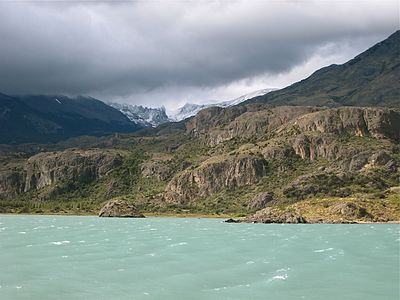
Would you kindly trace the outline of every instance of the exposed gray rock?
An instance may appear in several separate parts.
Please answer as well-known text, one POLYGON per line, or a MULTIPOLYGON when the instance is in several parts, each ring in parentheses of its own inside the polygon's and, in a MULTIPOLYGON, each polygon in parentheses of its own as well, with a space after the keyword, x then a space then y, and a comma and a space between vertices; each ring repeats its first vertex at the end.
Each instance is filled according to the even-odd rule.
POLYGON ((293 223, 291 224, 308 223, 298 212, 293 211, 281 210, 277 208, 269 207, 256 212, 253 216, 248 217, 244 222, 261 223, 293 223))
POLYGON ((265 192, 257 195, 249 202, 248 207, 249 210, 259 210, 267 207, 268 204, 274 200, 273 195, 273 193, 269 192, 265 192))
POLYGON ((0 199, 10 199, 17 196, 18 195, 23 192, 24 188, 24 173, 20 171, 7 170, 5 171, 1 171, 0 174, 0 199))
POLYGON ((141 166, 141 171, 143 176, 147 178, 155 178, 161 181, 163 181, 169 178, 171 173, 170 170, 167 165, 162 162, 154 162, 150 161, 145 163, 141 166))
POLYGON ((167 186, 165 194, 165 198, 168 203, 179 204, 183 204, 202 196, 209 196, 226 188, 230 189, 234 189, 238 187, 253 185, 266 175, 266 167, 264 159, 257 157, 245 155, 235 157, 215 157, 202 163, 199 167, 192 169, 188 169, 178 174, 171 180, 167 186))
POLYGON ((26 171, 26 177, 24 190, 25 192, 33 189, 37 189, 57 183, 63 180, 70 179, 80 182, 90 182, 102 177, 110 172, 121 163, 121 156, 111 151, 97 149, 99 150, 68 150, 60 152, 46 152, 35 155, 29 158, 25 167, 26 171))
POLYGON ((127 218, 125 217, 134 218, 144 218, 145 216, 137 210, 135 206, 129 203, 125 200, 119 199, 113 199, 106 203, 102 208, 99 213, 99 217, 121 217, 127 218))
POLYGON ((346 134, 358 136, 371 136, 377 138, 387 138, 395 140, 400 140, 400 113, 394 110, 385 108, 376 108, 342 107, 340 108, 329 109, 311 113, 301 116, 293 121, 292 125, 302 132, 307 132, 317 131, 323 133, 346 134))

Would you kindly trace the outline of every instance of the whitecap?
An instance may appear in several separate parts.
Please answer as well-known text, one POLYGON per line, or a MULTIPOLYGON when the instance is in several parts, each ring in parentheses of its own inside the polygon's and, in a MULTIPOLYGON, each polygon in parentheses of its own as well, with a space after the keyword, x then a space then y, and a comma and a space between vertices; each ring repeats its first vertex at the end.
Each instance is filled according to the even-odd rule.
POLYGON ((288 275, 286 274, 282 275, 277 275, 269 279, 269 282, 277 280, 286 280, 288 277, 288 275))
POLYGON ((71 242, 66 240, 64 241, 51 242, 51 244, 57 245, 68 244, 71 242))
POLYGON ((23 288, 21 287, 23 286, 18 286, 17 284, 16 288, 19 289, 23 288))
POLYGON ((32 244, 28 244, 28 245, 25 246, 27 247, 32 247, 33 245, 32 244))
POLYGON ((170 247, 174 247, 179 246, 186 245, 189 243, 185 242, 181 242, 179 243, 168 245, 170 247))
POLYGON ((26 232, 22 231, 20 232, 18 233, 20 234, 26 234, 26 232))
POLYGON ((252 261, 247 261, 246 264, 254 264, 256 262, 252 261))
POLYGON ((64 255, 60 257, 64 258, 68 258, 68 256, 66 255, 64 255))
POLYGON ((276 272, 285 272, 290 270, 290 268, 284 268, 276 270, 276 272))
POLYGON ((335 249, 333 248, 328 248, 324 249, 320 249, 312 251, 315 253, 322 253, 327 251, 331 251, 335 249))

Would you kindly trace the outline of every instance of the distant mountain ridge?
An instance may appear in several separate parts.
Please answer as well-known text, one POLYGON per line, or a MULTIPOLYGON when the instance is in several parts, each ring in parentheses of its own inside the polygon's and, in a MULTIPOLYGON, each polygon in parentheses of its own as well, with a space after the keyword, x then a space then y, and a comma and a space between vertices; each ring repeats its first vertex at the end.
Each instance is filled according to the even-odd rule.
POLYGON ((55 142, 76 136, 87 135, 99 136, 119 132, 123 133, 134 132, 142 127, 132 122, 124 115, 115 109, 94 98, 81 96, 77 97, 39 95, 31 96, 11 96, 0 93, 0 143, 7 144, 29 143, 33 142, 38 143, 42 143, 55 142))
POLYGON ((254 97, 243 104, 256 103, 264 103, 270 105, 309 105, 337 107, 338 106, 375 106, 400 107, 400 29, 386 39, 370 48, 344 64, 340 65, 331 65, 318 70, 309 77, 283 89, 269 93, 265 95, 254 97))
POLYGON ((153 108, 145 107, 141 105, 136 105, 124 104, 112 102, 105 102, 110 106, 118 110, 122 113, 127 116, 129 120, 137 124, 147 127, 155 127, 159 125, 170 121, 166 113, 165 107, 153 108))
POLYGON ((212 103, 204 104, 198 104, 188 103, 174 111, 167 113, 165 107, 163 106, 157 108, 145 107, 141 105, 133 105, 125 103, 105 102, 108 105, 118 110, 129 118, 133 123, 147 127, 155 127, 170 122, 179 122, 195 115, 201 110, 211 107, 230 107, 241 103, 246 100, 260 95, 263 95, 277 89, 270 88, 258 90, 231 100, 212 103))
POLYGON ((273 88, 268 88, 266 89, 258 90, 231 100, 213 103, 205 104, 195 104, 187 103, 169 115, 170 119, 174 121, 180 121, 196 115, 200 110, 211 107, 228 107, 236 105, 241 103, 247 100, 257 96, 264 95, 272 91, 277 90, 273 88))

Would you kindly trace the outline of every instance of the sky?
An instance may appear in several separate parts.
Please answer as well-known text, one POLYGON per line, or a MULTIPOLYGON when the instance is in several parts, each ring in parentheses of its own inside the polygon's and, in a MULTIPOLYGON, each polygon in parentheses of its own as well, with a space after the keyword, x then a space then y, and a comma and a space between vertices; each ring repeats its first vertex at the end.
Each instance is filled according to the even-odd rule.
POLYGON ((382 0, 296 0, 287 1, 269 0, 260 1, 218 0, 175 1, 145 0, 140 1, 10 0, 0 0, 0 92, 10 94, 44 94, 89 95, 102 100, 156 107, 163 105, 172 111, 185 103, 206 103, 233 99, 247 93, 266 88, 282 88, 306 77, 319 68, 334 63, 343 63, 385 38, 400 28, 400 0, 382 0))

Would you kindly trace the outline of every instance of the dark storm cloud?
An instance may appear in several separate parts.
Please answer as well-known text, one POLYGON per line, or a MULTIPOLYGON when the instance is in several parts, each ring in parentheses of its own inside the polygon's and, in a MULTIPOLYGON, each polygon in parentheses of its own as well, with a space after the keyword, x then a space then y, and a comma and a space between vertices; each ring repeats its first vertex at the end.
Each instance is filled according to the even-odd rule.
POLYGON ((92 94, 110 97, 128 97, 133 100, 136 94, 148 94, 150 98, 153 92, 178 90, 185 91, 216 88, 265 74, 274 75, 289 71, 311 59, 323 46, 344 44, 362 48, 384 38, 398 28, 398 1, 358 1, 228 1, 200 1, 194 2, 174 1, 103 2, 97 3, 73 1, 69 2, 0 2, 0 91, 13 94, 38 93, 92 94))

